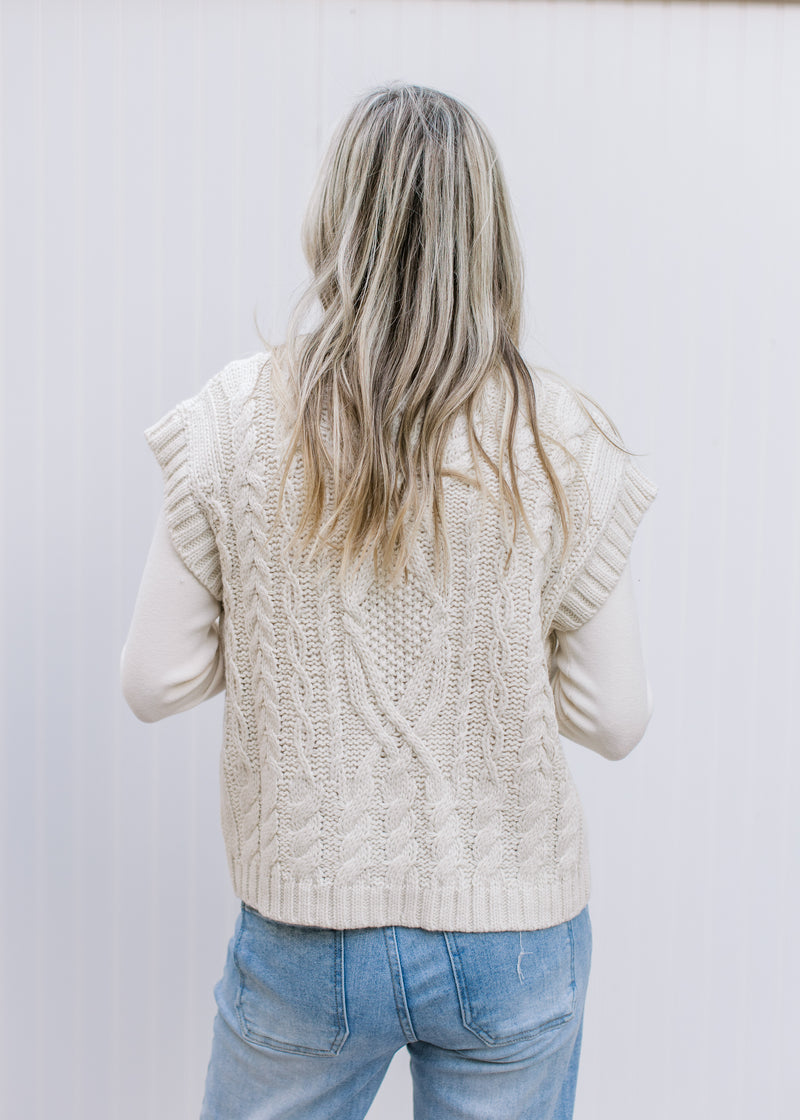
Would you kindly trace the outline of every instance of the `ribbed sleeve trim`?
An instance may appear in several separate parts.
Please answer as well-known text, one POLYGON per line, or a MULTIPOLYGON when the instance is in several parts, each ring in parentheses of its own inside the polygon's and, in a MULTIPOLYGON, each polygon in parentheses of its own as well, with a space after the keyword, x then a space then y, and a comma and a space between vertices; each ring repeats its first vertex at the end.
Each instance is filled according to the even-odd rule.
POLYGON ((178 406, 144 431, 145 438, 161 468, 164 482, 164 503, 166 519, 175 548, 190 571, 216 599, 222 599, 222 585, 218 551, 215 536, 200 502, 199 493, 192 476, 186 422, 182 407, 178 406))
POLYGON ((554 629, 567 631, 576 629, 591 618, 607 598, 617 583, 629 556, 635 534, 643 516, 657 495, 658 488, 632 461, 628 460, 610 517, 600 534, 597 542, 568 588, 554 616, 553 625, 554 629))

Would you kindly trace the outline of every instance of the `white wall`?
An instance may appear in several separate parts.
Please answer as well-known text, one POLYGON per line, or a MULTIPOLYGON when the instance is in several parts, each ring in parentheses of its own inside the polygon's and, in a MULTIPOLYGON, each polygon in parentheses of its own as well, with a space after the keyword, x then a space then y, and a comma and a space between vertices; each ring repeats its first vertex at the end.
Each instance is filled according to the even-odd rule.
MULTIPOLYGON (((315 168, 333 125, 360 91, 399 77, 447 89, 475 107, 495 135, 512 189, 527 253, 530 359, 554 368, 604 403, 661 491, 636 540, 632 559, 656 710, 643 743, 617 766, 569 742, 565 748, 585 803, 592 860, 594 952, 575 1120, 785 1119, 798 1098, 798 682, 800 534, 797 443, 800 216, 800 6, 763 4, 533 2, 181 0, 4 0, 0 8, 2 127, 2 506, 0 854, 1 926, 0 1112, 26 1120, 188 1120, 198 1114, 210 1044, 214 994, 238 906, 228 879, 218 821, 217 767, 223 700, 153 726, 137 723, 120 696, 117 667, 160 497, 160 478, 141 431, 230 360, 262 348, 253 324, 277 340, 303 270, 297 231, 315 168)), ((406 1052, 397 1055, 369 1117, 411 1117, 406 1052)))

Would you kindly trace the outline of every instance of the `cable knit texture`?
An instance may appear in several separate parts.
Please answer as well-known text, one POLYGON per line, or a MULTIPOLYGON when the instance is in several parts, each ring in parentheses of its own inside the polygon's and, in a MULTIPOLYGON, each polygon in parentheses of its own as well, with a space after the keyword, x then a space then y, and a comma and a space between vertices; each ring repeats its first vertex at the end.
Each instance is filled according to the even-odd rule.
MULTIPOLYGON (((624 568, 637 526, 657 491, 630 459, 599 436, 567 387, 548 375, 535 375, 539 430, 560 440, 576 457, 586 481, 554 443, 545 445, 574 508, 579 532, 565 564, 560 563, 561 528, 553 496, 527 424, 517 424, 519 483, 536 542, 521 525, 507 573, 499 511, 461 479, 443 478, 450 565, 435 573, 430 523, 413 550, 407 581, 396 590, 375 579, 370 559, 340 588, 332 577, 336 556, 325 550, 310 567, 290 556, 288 544, 302 504, 302 462, 295 458, 281 510, 276 499, 287 429, 274 396, 267 353, 230 363, 194 397, 179 404, 144 433, 164 475, 167 521, 176 549, 194 575, 220 600, 226 698, 220 767, 222 828, 234 891, 248 905, 277 921, 338 929, 395 924, 436 930, 485 931, 547 928, 577 915, 590 898, 590 877, 585 819, 560 743, 549 676, 550 631, 576 629, 601 606, 624 568)), ((497 462, 502 389, 492 381, 477 430, 497 462)), ((465 420, 457 420, 444 464, 472 473, 465 420)))

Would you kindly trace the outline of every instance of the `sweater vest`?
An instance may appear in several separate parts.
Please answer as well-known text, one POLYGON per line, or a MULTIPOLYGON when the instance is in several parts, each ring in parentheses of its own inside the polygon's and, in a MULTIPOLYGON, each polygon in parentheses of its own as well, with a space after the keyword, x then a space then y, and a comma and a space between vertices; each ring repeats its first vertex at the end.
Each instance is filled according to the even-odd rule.
MULTIPOLYGON (((342 929, 396 924, 433 930, 494 931, 545 928, 575 917, 590 899, 587 825, 559 737, 550 677, 555 632, 580 627, 603 603, 625 566, 637 526, 658 491, 627 454, 612 446, 580 406, 573 390, 553 376, 535 373, 537 426, 573 511, 575 531, 567 557, 561 560, 562 530, 555 499, 531 432, 520 412, 515 443, 520 491, 533 535, 521 523, 508 565, 502 514, 466 477, 473 467, 464 416, 454 425, 445 457, 442 494, 449 553, 437 571, 430 521, 414 543, 404 581, 394 588, 374 573, 371 557, 340 582, 338 554, 326 547, 311 562, 289 546, 302 507, 303 461, 295 456, 280 508, 277 497, 287 433, 268 352, 232 362, 144 432, 163 473, 167 521, 175 547, 192 572, 219 601, 226 688, 220 768, 220 816, 230 875, 236 896, 266 917, 292 924, 342 929)), ((491 380, 481 401, 479 435, 497 463, 503 386, 491 380)), ((497 479, 487 471, 486 490, 498 497, 497 479)))

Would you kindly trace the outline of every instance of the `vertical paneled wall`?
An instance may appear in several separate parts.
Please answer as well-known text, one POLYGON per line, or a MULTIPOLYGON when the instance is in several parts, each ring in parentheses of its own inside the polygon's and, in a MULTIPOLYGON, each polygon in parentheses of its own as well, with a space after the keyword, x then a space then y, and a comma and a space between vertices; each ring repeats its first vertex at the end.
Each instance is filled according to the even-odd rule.
MULTIPOLYGON (((304 271, 298 229, 317 165, 335 123, 359 92, 393 77, 441 87, 470 103, 495 134, 514 200, 527 260, 527 356, 578 384, 607 408, 661 491, 635 542, 632 561, 656 711, 642 744, 619 766, 567 742, 566 753, 585 803, 592 860, 594 950, 576 1120, 786 1118, 797 1100, 798 972, 794 933, 798 915, 798 575, 800 568, 797 309, 800 304, 800 6, 787 4, 441 0, 4 0, 0 3, 1 251, 0 514, 2 518, 0 848, 0 1113, 32 1120, 187 1120, 198 1115, 215 1011, 212 995, 236 914, 217 818, 222 698, 157 725, 138 724, 119 693, 119 659, 160 498, 160 478, 141 431, 228 362, 279 338, 304 271)), ((400 1052, 369 1114, 390 1120, 411 1116, 410 1073, 400 1052)))

